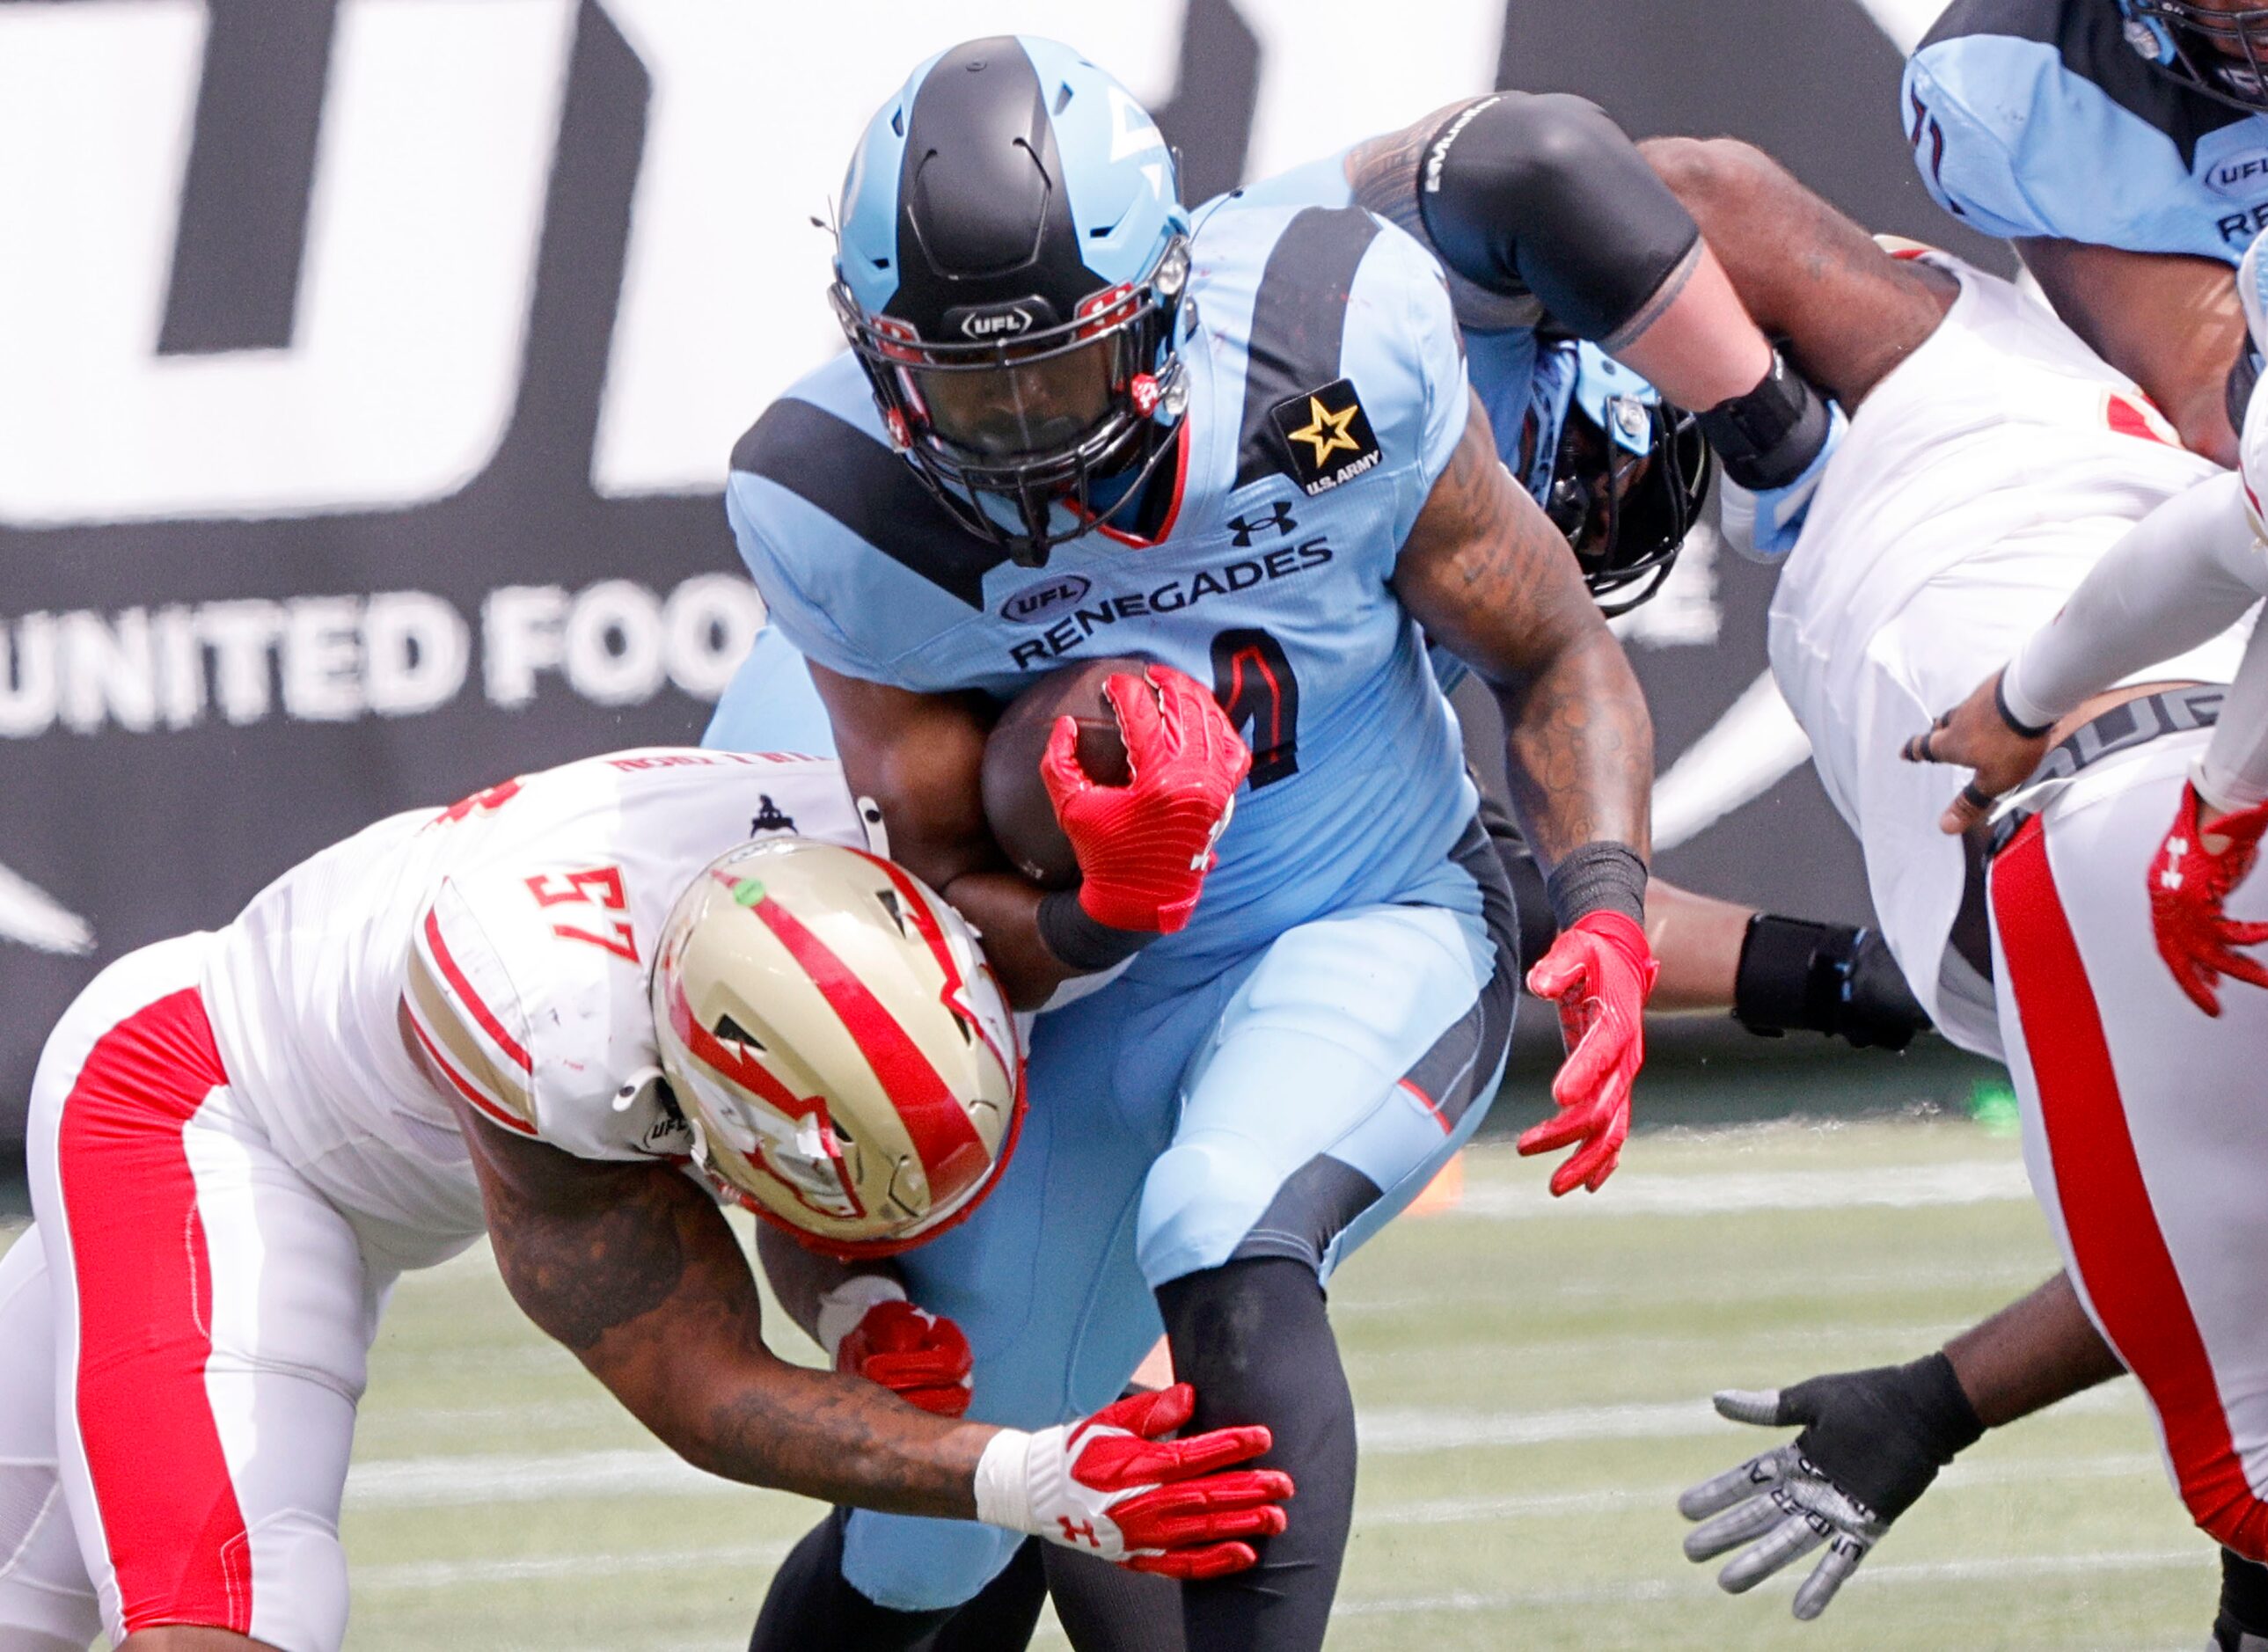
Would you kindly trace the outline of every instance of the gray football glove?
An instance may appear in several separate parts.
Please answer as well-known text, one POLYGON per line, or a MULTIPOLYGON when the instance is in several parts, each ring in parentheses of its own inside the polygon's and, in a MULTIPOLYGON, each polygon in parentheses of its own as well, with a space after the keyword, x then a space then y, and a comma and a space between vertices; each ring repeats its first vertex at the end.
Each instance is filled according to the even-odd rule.
MULTIPOLYGON (((1828 1549, 1794 1596, 1793 1616, 1806 1622, 1819 1616, 1876 1541, 1887 1532, 1889 1524, 1845 1493, 1789 1443, 1687 1490, 1679 1499, 1678 1510, 1689 1519, 1704 1521, 1683 1538, 1683 1552, 1690 1560, 1705 1561, 1746 1543, 1750 1546, 1720 1568, 1718 1582, 1726 1591, 1739 1594, 1824 1544, 1828 1549)), ((1795 1420, 1784 1414, 1779 1391, 1723 1391, 1713 1396, 1716 1410, 1729 1420, 1763 1426, 1785 1426, 1795 1420)))
POLYGON ((1793 1614, 1806 1622, 1820 1615, 1867 1554, 1959 1450, 1974 1442, 1983 1428, 1941 1353, 1905 1366, 1823 1376, 1781 1391, 1722 1391, 1713 1397, 1718 1413, 1731 1421, 1764 1427, 1803 1427, 1799 1437, 1686 1491, 1677 1504, 1684 1517, 1702 1522, 1683 1540, 1687 1558, 1698 1562, 1749 1545, 1720 1570, 1718 1582, 1727 1592, 1742 1593, 1792 1562, 1823 1546, 1826 1551, 1795 1594, 1793 1614))

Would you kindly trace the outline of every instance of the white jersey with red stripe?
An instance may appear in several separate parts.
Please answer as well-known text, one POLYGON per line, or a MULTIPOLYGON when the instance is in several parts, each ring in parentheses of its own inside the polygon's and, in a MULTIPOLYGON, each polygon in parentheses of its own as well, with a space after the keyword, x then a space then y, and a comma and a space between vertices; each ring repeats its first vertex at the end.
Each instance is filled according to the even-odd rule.
POLYGON ((869 835, 834 761, 793 756, 655 748, 603 755, 512 780, 447 808, 393 816, 299 864, 258 896, 210 946, 203 990, 219 1049, 236 1090, 288 1160, 357 1221, 395 1230, 383 1246, 409 1265, 482 1230, 481 1201, 454 1114, 409 1053, 414 1039, 430 1067, 498 1126, 588 1158, 681 1157, 688 1142, 652 1083, 658 1060, 647 992, 652 946, 671 907, 695 871, 737 842, 777 831, 865 848, 869 835))
MULTIPOLYGON (((2268 1046, 2268 993, 2230 979, 2220 985, 2221 1014, 2209 1017, 2187 998, 2159 955, 2153 928, 2148 876, 2207 732, 2181 730, 2120 750, 2114 742, 2130 725, 2112 713, 2110 755, 2034 796, 2040 809, 1992 862, 1991 895, 2002 1019, 2029 1178, 2088 1313, 2149 1399, 2171 1477, 2198 1525, 2248 1560, 2268 1560, 2268 1134, 2260 1128, 2259 1066, 2268 1046)), ((2242 923, 2268 920, 2268 878, 2256 871, 2228 895, 2227 916, 2242 923)))
MULTIPOLYGON (((1924 255, 1960 279, 1962 291, 1935 333, 1863 400, 1815 498, 1771 602, 1769 649, 1777 684, 1808 736, 1824 789, 1862 843, 1876 916, 1912 990, 1943 1032, 1966 1048, 1997 1056, 2000 1040, 1988 981, 1948 943, 1974 877, 1957 841, 1938 833, 1936 819, 1966 776, 1958 769, 1903 763, 1901 745, 1957 702, 2054 614, 2099 558, 2154 507, 2219 471, 2186 450, 2146 395, 2014 285, 1937 253, 1924 255)), ((2234 632, 2139 678, 2225 682, 2235 672, 2244 637, 2234 632)))

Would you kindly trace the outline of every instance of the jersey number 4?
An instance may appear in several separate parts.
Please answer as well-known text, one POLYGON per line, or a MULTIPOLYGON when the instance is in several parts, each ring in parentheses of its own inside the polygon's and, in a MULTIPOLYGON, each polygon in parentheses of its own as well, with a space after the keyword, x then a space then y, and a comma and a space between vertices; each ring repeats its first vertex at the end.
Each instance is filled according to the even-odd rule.
MULTIPOLYGON (((618 913, 627 910, 627 900, 620 868, 611 866, 561 873, 544 873, 524 880, 540 907, 551 907, 564 905, 583 905, 618 913)), ((560 938, 587 943, 636 965, 640 961, 631 925, 618 919, 611 924, 611 936, 563 922, 554 922, 551 932, 560 938)))
POLYGON ((1256 790, 1296 774, 1300 686, 1282 643, 1263 628, 1233 628, 1218 634, 1211 645, 1214 694, 1232 725, 1245 732, 1254 756, 1248 783, 1256 790))

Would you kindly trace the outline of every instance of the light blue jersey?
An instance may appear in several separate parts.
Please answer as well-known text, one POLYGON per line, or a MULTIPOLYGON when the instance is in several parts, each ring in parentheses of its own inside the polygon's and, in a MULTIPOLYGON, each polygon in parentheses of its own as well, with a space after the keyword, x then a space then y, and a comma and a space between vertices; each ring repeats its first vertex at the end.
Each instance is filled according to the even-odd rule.
POLYGON ((1401 546, 1463 431, 1469 412, 1465 366, 1447 295, 1431 256, 1407 236, 1364 211, 1230 196, 1198 215, 1181 352, 1190 378, 1175 497, 1153 543, 1098 531, 1057 547, 1045 569, 1020 568, 949 520, 887 445, 865 378, 847 356, 808 374, 750 430, 735 452, 726 505, 742 553, 786 642, 834 672, 930 694, 977 689, 1005 701, 1049 671, 1083 658, 1137 652, 1211 684, 1254 748, 1255 766, 1190 927, 1145 951, 1136 969, 1152 979, 1194 979, 1304 921, 1351 904, 1388 898, 1442 863, 1476 808, 1456 728, 1410 617, 1389 586, 1401 546))
MULTIPOLYGON (((1528 473, 1535 459, 1549 459, 1556 446, 1557 420, 1550 422, 1551 436, 1539 441, 1523 436, 1536 399, 1537 334, 1534 327, 1479 327, 1467 321, 1462 327, 1469 382, 1489 416, 1499 457, 1512 473, 1535 493, 1535 481, 1528 473)), ((1353 192, 1346 173, 1346 151, 1343 151, 1244 187, 1238 195, 1255 204, 1344 208, 1353 204, 1353 192)))
POLYGON ((2059 239, 2145 253, 2184 253, 2235 263, 2268 220, 2268 117, 2245 114, 2180 84, 2139 54, 2112 0, 1955 0, 1909 60, 1904 84, 1904 121, 1923 180, 1941 206, 1981 232, 1998 237, 2059 239))

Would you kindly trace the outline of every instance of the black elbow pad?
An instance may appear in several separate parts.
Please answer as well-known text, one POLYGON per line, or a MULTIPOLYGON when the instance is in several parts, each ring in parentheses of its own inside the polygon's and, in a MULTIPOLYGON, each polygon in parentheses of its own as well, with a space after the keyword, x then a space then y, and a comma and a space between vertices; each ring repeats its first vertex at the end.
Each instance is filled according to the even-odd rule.
POLYGON ((1561 326, 1595 343, 1617 344, 1652 319, 1660 300, 1673 295, 1697 254, 1700 237, 1696 222, 1646 163, 1630 139, 1597 106, 1573 95, 1505 92, 1462 109, 1425 146, 1418 198, 1425 227, 1442 262, 1484 290, 1501 294, 1533 293, 1561 326))

